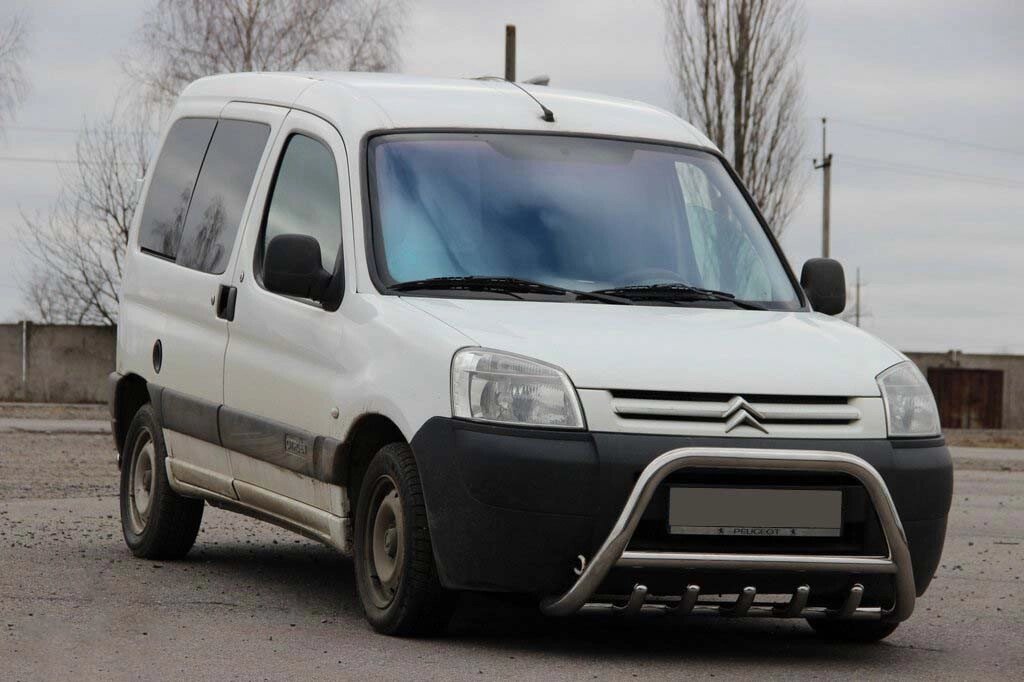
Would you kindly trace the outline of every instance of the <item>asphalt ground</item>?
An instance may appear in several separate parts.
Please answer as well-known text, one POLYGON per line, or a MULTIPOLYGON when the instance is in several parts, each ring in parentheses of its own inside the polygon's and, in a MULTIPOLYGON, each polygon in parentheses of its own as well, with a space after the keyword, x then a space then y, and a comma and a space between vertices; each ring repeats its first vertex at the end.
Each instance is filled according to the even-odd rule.
POLYGON ((208 507, 196 547, 183 562, 152 562, 132 558, 121 538, 116 492, 117 476, 109 435, 7 427, 0 432, 0 680, 101 679, 549 679, 657 679, 693 676, 724 678, 866 678, 900 676, 934 679, 1022 679, 1024 670, 1024 451, 957 452, 955 499, 942 563, 928 593, 918 601, 915 615, 883 643, 872 645, 837 644, 818 639, 802 621, 699 619, 681 622, 647 615, 631 619, 590 614, 563 620, 540 617, 534 603, 505 598, 467 595, 446 637, 426 640, 400 640, 377 635, 364 623, 355 594, 352 564, 329 549, 260 522, 208 507))

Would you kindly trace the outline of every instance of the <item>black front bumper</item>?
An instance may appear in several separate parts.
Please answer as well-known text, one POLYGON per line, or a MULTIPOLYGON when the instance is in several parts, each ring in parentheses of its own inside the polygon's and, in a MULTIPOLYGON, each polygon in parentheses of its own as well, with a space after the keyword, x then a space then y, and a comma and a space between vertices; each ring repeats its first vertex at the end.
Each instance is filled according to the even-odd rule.
MULTIPOLYGON (((437 416, 426 423, 411 441, 423 483, 434 550, 443 584, 454 589, 510 591, 549 594, 563 590, 574 581, 578 555, 592 556, 608 533, 622 509, 640 472, 656 457, 669 450, 686 447, 730 447, 832 451, 852 454, 868 462, 881 474, 893 498, 908 539, 917 593, 924 593, 939 562, 952 494, 952 463, 942 438, 916 441, 710 438, 613 433, 570 432, 482 425, 437 416)), ((858 541, 869 550, 877 543, 878 534, 872 518, 858 520, 855 514, 851 521, 861 534, 858 541)), ((655 533, 642 540, 649 543, 660 542, 655 533)), ((656 498, 649 509, 658 516, 656 498)), ((716 472, 698 472, 714 479, 716 472)))

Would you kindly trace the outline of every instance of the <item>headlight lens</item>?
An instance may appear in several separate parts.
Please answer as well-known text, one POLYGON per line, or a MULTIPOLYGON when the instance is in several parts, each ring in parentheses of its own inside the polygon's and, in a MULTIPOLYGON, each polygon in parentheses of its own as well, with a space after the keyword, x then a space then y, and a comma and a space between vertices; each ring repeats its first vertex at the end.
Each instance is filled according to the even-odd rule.
POLYGON ((513 354, 468 347, 456 353, 452 366, 452 409, 455 417, 494 422, 549 427, 584 428, 584 420, 576 391, 565 372, 553 366, 513 354))
POLYGON ((877 380, 885 407, 889 437, 918 437, 939 435, 941 431, 939 416, 935 401, 927 381, 912 362, 906 361, 890 368, 878 375, 877 380))

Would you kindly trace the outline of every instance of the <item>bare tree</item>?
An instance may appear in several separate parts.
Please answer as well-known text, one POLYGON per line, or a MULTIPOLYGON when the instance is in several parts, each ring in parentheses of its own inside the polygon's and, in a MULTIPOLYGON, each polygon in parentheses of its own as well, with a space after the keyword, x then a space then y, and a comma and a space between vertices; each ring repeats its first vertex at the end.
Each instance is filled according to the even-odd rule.
POLYGON ((28 22, 22 15, 14 15, 11 19, 0 25, 0 129, 28 93, 28 82, 23 69, 23 61, 27 52, 28 22))
POLYGON ((398 43, 405 15, 405 0, 160 0, 146 17, 137 51, 124 65, 129 75, 143 87, 149 100, 160 103, 172 101, 189 82, 204 76, 226 72, 322 69, 357 71, 388 71, 398 65, 398 43))
POLYGON ((314 69, 384 70, 395 67, 406 0, 158 0, 143 24, 138 52, 124 63, 128 73, 144 93, 145 105, 129 100, 102 124, 88 127, 78 140, 75 166, 61 177, 62 189, 50 213, 42 215, 23 215, 20 238, 30 259, 23 293, 29 316, 42 321, 60 323, 116 324, 125 248, 136 205, 139 179, 145 174, 153 135, 149 124, 158 116, 146 105, 165 108, 189 81, 218 72, 314 69))
POLYGON ((663 0, 667 27, 667 49, 680 111, 705 132, 731 161, 776 234, 781 234, 797 205, 802 174, 800 162, 803 145, 802 108, 802 75, 797 60, 803 37, 803 13, 798 0, 663 0))
POLYGON ((20 240, 29 257, 28 271, 23 290, 29 316, 46 323, 116 324, 125 245, 136 206, 139 182, 146 170, 153 134, 146 124, 147 117, 134 107, 120 108, 101 124, 84 128, 76 145, 75 164, 61 174, 61 191, 51 211, 43 216, 22 214, 20 240))

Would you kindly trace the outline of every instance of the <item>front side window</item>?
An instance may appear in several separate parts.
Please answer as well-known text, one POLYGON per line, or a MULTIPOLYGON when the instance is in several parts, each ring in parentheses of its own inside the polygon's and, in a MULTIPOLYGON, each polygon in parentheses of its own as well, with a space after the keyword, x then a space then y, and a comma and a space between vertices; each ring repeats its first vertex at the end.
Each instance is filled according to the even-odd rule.
POLYGON ((187 211, 206 151, 217 123, 216 119, 185 118, 174 122, 168 133, 153 173, 140 221, 139 242, 141 249, 173 260, 176 256, 187 211))
POLYGON ((215 274, 222 274, 226 269, 253 182, 270 130, 267 124, 233 120, 221 120, 217 124, 189 206, 177 255, 177 263, 189 268, 215 274))
POLYGON ((584 292, 649 285, 676 284, 715 290, 774 309, 799 309, 800 301, 786 269, 766 233, 722 162, 711 153, 657 144, 552 135, 441 133, 384 135, 373 139, 369 151, 374 183, 375 259, 384 282, 392 284, 442 277, 513 277, 584 292))
POLYGON ((329 273, 334 272, 342 237, 341 207, 338 176, 333 153, 321 141, 296 133, 288 141, 282 156, 273 186, 257 257, 261 263, 267 246, 275 236, 290 234, 313 236, 320 244, 322 267, 329 273))

